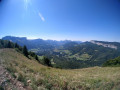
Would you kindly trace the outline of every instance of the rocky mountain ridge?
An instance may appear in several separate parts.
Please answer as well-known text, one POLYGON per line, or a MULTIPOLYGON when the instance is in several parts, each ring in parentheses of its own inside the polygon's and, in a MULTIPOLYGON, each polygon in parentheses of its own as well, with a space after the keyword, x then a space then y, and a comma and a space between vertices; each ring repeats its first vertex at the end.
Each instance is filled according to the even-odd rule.
POLYGON ((101 45, 101 46, 110 48, 115 49, 116 49, 117 51, 118 47, 112 44, 107 44, 97 41, 91 40, 93 41, 89 41, 94 44, 101 45))

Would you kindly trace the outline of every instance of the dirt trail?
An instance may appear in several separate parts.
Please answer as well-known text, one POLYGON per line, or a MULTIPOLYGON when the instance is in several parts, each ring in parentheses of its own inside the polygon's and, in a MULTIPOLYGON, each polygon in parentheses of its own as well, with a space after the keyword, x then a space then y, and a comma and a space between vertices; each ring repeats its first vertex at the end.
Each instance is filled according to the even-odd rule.
MULTIPOLYGON (((27 88, 25 88, 23 83, 20 82, 11 76, 9 72, 4 68, 4 63, 3 65, 4 60, 0 57, 0 90, 2 88, 4 90, 32 90, 26 87, 27 88)), ((2 53, 3 50, 0 49, 0 53, 2 53)))

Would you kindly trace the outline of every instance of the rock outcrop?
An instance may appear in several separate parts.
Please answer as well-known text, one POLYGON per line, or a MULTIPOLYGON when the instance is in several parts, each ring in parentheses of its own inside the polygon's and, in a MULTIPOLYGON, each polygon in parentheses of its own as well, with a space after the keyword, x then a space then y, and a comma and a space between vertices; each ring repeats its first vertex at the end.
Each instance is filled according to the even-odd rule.
POLYGON ((113 49, 117 49, 117 46, 110 44, 105 44, 101 42, 92 40, 91 42, 90 40, 91 43, 103 46, 104 47, 112 48, 113 49))

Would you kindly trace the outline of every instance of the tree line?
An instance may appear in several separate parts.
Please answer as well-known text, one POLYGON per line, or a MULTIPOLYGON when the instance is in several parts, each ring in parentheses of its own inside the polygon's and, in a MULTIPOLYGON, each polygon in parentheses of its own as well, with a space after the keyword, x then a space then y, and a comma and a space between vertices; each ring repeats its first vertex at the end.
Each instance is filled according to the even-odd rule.
POLYGON ((52 66, 51 63, 50 59, 48 59, 45 55, 42 60, 40 59, 38 58, 38 54, 37 56, 34 52, 28 51, 28 50, 25 44, 23 47, 20 46, 16 43, 10 42, 12 41, 4 40, 0 39, 0 49, 3 48, 13 48, 17 51, 21 53, 25 56, 30 59, 30 57, 34 58, 36 60, 40 63, 45 65, 48 66, 52 66), (40 62, 42 61, 42 63, 40 62))

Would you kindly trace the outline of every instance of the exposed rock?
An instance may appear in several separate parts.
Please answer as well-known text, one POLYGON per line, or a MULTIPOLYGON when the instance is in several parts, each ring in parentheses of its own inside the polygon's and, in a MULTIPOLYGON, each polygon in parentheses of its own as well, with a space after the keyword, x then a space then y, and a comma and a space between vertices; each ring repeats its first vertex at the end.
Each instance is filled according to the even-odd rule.
POLYGON ((31 80, 27 80, 28 86, 31 82, 31 80))
POLYGON ((112 48, 113 49, 117 49, 117 46, 110 44, 106 44, 99 42, 97 42, 93 40, 89 42, 91 42, 91 43, 103 46, 104 47, 112 48))

